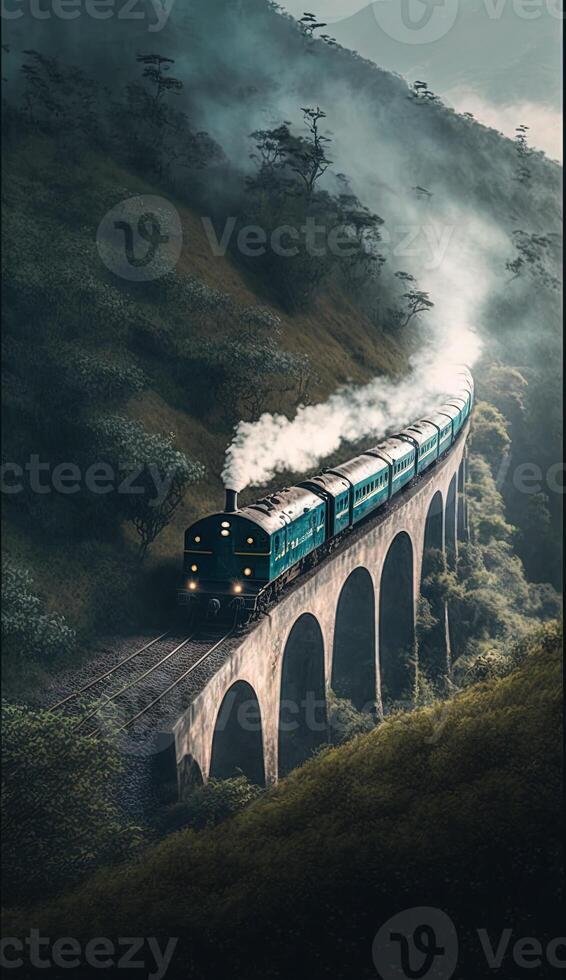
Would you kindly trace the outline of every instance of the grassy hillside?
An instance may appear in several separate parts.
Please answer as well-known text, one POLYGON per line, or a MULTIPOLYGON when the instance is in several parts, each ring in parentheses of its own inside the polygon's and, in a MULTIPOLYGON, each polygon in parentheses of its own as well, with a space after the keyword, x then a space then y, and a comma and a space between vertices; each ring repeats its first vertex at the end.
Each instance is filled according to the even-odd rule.
MULTIPOLYGON (((483 976, 475 930, 484 927, 495 937, 510 926, 516 936, 552 936, 558 925, 552 918, 560 890, 560 635, 551 625, 518 656, 519 666, 507 677, 477 685, 448 703, 390 718, 375 731, 314 759, 237 817, 213 831, 175 833, 136 864, 102 874, 69 897, 32 914, 33 923, 49 935, 155 935, 183 937, 171 976, 212 977, 231 975, 253 977, 372 977, 371 942, 380 925, 395 913, 421 904, 446 910, 456 924, 461 942, 461 977, 483 976)), ((7 921, 9 935, 26 930, 29 916, 18 913, 7 921)))
MULTIPOLYGON (((523 368, 531 385, 514 419, 514 464, 535 460, 545 473, 559 456, 559 337, 556 214, 560 169, 545 158, 408 89, 403 79, 307 33, 268 0, 197 0, 190 10, 174 4, 164 28, 149 39, 145 23, 102 20, 49 19, 35 38, 37 23, 26 16, 11 22, 6 57, 4 224, 5 230, 4 461, 24 465, 31 457, 85 467, 103 455, 95 429, 100 414, 141 421, 144 430, 128 430, 133 456, 147 435, 160 434, 165 456, 170 432, 173 447, 185 453, 194 478, 172 521, 153 542, 143 568, 137 559, 138 538, 121 500, 33 493, 6 498, 4 510, 6 553, 19 569, 29 569, 48 613, 64 613, 82 645, 95 635, 152 622, 162 616, 173 591, 183 529, 195 515, 220 505, 222 455, 238 419, 257 419, 263 411, 293 413, 298 403, 322 399, 344 382, 403 375, 414 346, 459 348, 460 331, 478 330, 487 358, 523 368), (152 282, 132 283, 106 270, 95 247, 98 225, 115 205, 141 193, 163 197, 175 208, 183 229, 184 249, 173 273, 152 282), (303 241, 298 259, 291 262, 269 251, 262 264, 233 251, 217 259, 203 233, 202 215, 220 228, 232 216, 238 229, 250 222, 269 232, 285 227, 300 229, 313 217, 326 233, 348 227, 355 260, 310 254, 303 241), (309 157, 308 107, 320 106, 328 153, 322 178, 308 194, 297 176, 297 162, 309 157), (145 72, 143 59, 165 58, 172 91, 145 72), (402 329, 415 298, 434 305, 402 329), (430 236, 446 244, 441 258, 430 236)), ((536 581, 559 580, 559 494, 544 494, 533 508, 509 486, 524 556, 538 550, 527 571, 536 581)))
MULTIPOLYGON (((219 475, 234 419, 226 419, 212 389, 196 377, 180 375, 169 352, 144 348, 132 340, 132 330, 140 320, 164 331, 172 348, 210 336, 229 337, 237 310, 261 309, 280 319, 280 348, 308 356, 313 369, 306 394, 308 400, 323 399, 345 381, 361 382, 378 374, 403 374, 407 361, 408 338, 386 336, 356 310, 350 297, 338 286, 329 286, 308 311, 289 315, 261 293, 260 285, 239 269, 229 256, 215 258, 205 237, 200 215, 178 200, 171 199, 182 222, 184 245, 176 271, 175 295, 157 287, 137 290, 106 271, 96 252, 95 235, 102 214, 126 196, 163 193, 162 189, 96 152, 62 163, 55 142, 45 134, 28 134, 14 141, 5 154, 4 215, 8 234, 13 236, 13 260, 6 276, 10 283, 17 276, 13 305, 17 328, 8 313, 5 407, 9 429, 5 438, 4 459, 12 460, 37 451, 44 460, 64 451, 64 432, 56 431, 53 447, 38 434, 37 415, 46 412, 33 362, 22 371, 19 349, 54 350, 61 339, 50 327, 45 294, 53 279, 57 282, 56 314, 65 331, 63 337, 79 349, 143 371, 143 389, 119 406, 119 411, 141 421, 148 432, 173 433, 175 446, 206 466, 204 478, 190 489, 170 524, 156 540, 142 572, 136 557, 135 533, 126 525, 66 527, 54 493, 43 501, 37 524, 9 498, 4 509, 4 547, 11 558, 30 568, 49 610, 62 612, 82 636, 125 624, 137 625, 158 612, 180 562, 183 530, 196 516, 223 504, 223 491, 219 475), (22 282, 32 296, 33 312, 22 321, 22 282), (53 191, 64 186, 65 207, 53 191), (203 310, 199 304, 201 287, 209 301, 203 310), (160 569, 166 566, 164 585, 160 592, 160 569)), ((284 393, 265 406, 293 412, 293 394, 284 393)), ((98 398, 94 409, 114 409, 111 399, 98 398)), ((250 374, 249 385, 253 390, 259 379, 250 374)))

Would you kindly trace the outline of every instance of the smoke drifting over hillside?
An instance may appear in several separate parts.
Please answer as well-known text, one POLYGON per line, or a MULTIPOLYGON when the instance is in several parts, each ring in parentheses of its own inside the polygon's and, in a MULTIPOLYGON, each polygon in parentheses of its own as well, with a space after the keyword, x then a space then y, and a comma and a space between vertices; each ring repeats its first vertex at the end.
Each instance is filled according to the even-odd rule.
POLYGON ((424 283, 438 300, 431 326, 421 349, 412 359, 410 373, 401 380, 375 379, 363 387, 343 387, 322 404, 300 407, 293 419, 277 414, 264 414, 255 422, 240 422, 228 450, 222 476, 225 486, 240 491, 250 485, 265 485, 279 472, 290 471, 303 473, 316 467, 320 461, 338 450, 342 444, 367 439, 375 442, 412 421, 431 413, 435 406, 460 387, 457 376, 459 365, 466 364, 471 368, 481 355, 481 340, 473 325, 482 317, 482 309, 494 287, 494 276, 490 269, 491 256, 501 245, 500 237, 491 226, 469 219, 462 237, 455 231, 453 245, 438 268, 425 274, 424 283), (479 249, 480 240, 485 245, 482 253, 479 249))
MULTIPOLYGON (((362 387, 343 387, 322 404, 300 407, 294 419, 290 420, 283 415, 265 413, 256 422, 240 422, 236 429, 235 437, 227 452, 222 478, 226 487, 239 491, 250 485, 264 485, 279 472, 290 471, 302 473, 313 469, 320 461, 338 450, 342 444, 367 438, 375 443, 386 435, 431 412, 448 394, 457 392, 462 386, 458 373, 462 366, 448 360, 443 353, 425 356, 413 363, 410 373, 401 381, 377 379, 362 387)), ((462 338, 462 350, 467 350, 470 365, 479 354, 479 343, 471 332, 466 331, 462 338)))
MULTIPOLYGON (((532 327, 554 329, 555 313, 546 299, 538 300, 527 277, 510 285, 506 262, 514 256, 513 232, 519 228, 545 235, 559 229, 556 204, 561 170, 538 153, 528 159, 533 181, 525 188, 516 181, 517 151, 512 141, 441 106, 418 103, 401 77, 382 70, 349 51, 304 38, 294 20, 278 14, 265 0, 191 0, 190 5, 165 5, 170 15, 159 31, 154 31, 155 9, 151 0, 138 0, 135 19, 90 20, 83 11, 77 20, 19 18, 9 23, 11 91, 23 82, 17 52, 33 46, 95 74, 100 82, 122 91, 128 83, 141 79, 136 53, 151 51, 175 60, 173 74, 183 82, 183 90, 170 97, 176 108, 187 113, 194 128, 208 131, 221 147, 228 165, 205 171, 210 212, 222 219, 245 210, 244 174, 253 169, 251 132, 290 121, 293 133, 303 133, 302 106, 320 106, 326 113, 331 165, 319 187, 336 193, 338 173, 347 175, 353 194, 383 219, 381 251, 386 259, 381 282, 397 284, 392 275, 399 270, 412 274, 434 303, 434 310, 423 318, 422 351, 414 360, 412 375, 400 384, 377 379, 362 389, 339 391, 323 405, 301 409, 293 421, 268 415, 254 423, 240 423, 228 454, 225 477, 237 490, 247 483, 260 483, 281 469, 306 470, 346 440, 379 437, 431 408, 431 400, 446 389, 442 379, 451 363, 473 362, 478 350, 478 339, 510 332, 525 361, 535 341, 532 327), (511 287, 513 300, 504 308, 511 287)), ((386 302, 379 326, 388 330, 386 302)), ((179 179, 180 194, 188 188, 185 172, 179 179)))

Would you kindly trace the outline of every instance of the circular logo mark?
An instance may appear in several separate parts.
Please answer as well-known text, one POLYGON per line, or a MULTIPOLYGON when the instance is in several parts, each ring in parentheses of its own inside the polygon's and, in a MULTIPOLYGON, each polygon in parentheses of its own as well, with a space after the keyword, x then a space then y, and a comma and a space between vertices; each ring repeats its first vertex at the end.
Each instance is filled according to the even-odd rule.
POLYGON ((415 45, 431 43, 445 36, 455 23, 459 7, 459 0, 377 0, 371 6, 378 25, 391 39, 407 44, 415 45))
POLYGON ((374 964, 382 980, 449 980, 455 971, 458 957, 458 936, 451 920, 443 911, 433 908, 421 907, 404 911, 394 916, 380 928, 373 942, 372 953, 374 964))
POLYGON ((182 226, 177 211, 167 200, 156 196, 144 195, 126 199, 117 205, 104 216, 98 228, 96 238, 99 255, 108 269, 122 278, 132 281, 150 281, 164 276, 174 268, 180 256, 183 240, 182 226))

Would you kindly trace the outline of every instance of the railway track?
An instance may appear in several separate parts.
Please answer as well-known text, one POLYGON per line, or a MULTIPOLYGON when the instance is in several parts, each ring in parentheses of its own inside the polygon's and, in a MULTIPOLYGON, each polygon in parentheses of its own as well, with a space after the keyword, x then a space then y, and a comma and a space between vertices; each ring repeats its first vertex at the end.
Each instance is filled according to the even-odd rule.
POLYGON ((51 712, 63 710, 77 718, 76 730, 90 737, 97 737, 105 733, 134 735, 143 732, 145 736, 155 728, 175 719, 175 712, 182 713, 187 703, 187 697, 207 674, 210 661, 236 629, 235 620, 231 626, 221 629, 195 625, 186 636, 178 636, 169 630, 148 641, 110 667, 58 700, 47 709, 51 712))

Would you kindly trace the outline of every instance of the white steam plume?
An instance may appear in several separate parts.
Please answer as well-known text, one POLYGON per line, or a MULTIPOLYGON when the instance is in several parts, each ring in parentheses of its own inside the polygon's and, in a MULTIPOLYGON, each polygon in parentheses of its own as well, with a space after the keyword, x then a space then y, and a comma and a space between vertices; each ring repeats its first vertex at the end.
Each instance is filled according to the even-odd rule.
POLYGON ((255 422, 240 422, 227 452, 222 477, 226 487, 240 492, 247 486, 263 486, 282 471, 311 473, 320 461, 338 450, 343 443, 368 439, 368 445, 428 414, 449 394, 458 389, 457 368, 465 363, 471 368, 481 354, 481 343, 475 331, 467 325, 481 319, 481 306, 494 288, 493 256, 501 246, 500 235, 496 229, 472 217, 464 217, 459 213, 451 246, 438 268, 428 271, 423 283, 435 299, 434 322, 427 344, 412 359, 408 375, 400 380, 377 378, 365 385, 341 387, 324 403, 300 407, 292 420, 281 414, 264 414, 255 422))
POLYGON ((474 334, 466 330, 466 346, 459 346, 460 364, 447 360, 445 351, 439 356, 420 357, 406 377, 400 381, 378 378, 363 386, 341 388, 324 403, 300 407, 292 420, 280 414, 265 413, 255 422, 240 422, 236 428, 234 439, 228 449, 222 477, 226 487, 239 491, 250 485, 264 485, 277 473, 287 470, 302 473, 314 467, 324 458, 338 450, 341 444, 367 438, 377 442, 389 432, 398 429, 432 411, 445 395, 462 387, 456 376, 464 356, 470 365, 479 354, 479 343, 474 334))

